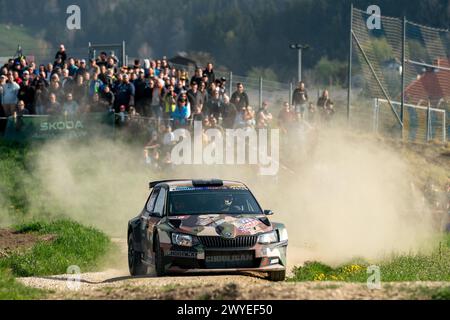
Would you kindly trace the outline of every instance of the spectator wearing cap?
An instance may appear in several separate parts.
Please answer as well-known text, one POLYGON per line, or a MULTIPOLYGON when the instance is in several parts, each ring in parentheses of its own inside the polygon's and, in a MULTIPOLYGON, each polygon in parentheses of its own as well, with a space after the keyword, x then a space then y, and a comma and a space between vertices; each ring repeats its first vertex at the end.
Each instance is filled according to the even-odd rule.
POLYGON ((14 80, 13 72, 9 70, 7 78, 7 82, 1 87, 3 87, 2 98, 1 98, 3 106, 5 116, 7 117, 12 116, 17 104, 18 100, 18 94, 20 87, 14 80))
POLYGON ((247 94, 244 90, 244 85, 241 83, 237 83, 237 90, 232 94, 231 101, 237 108, 239 110, 241 110, 249 105, 249 99, 247 94))
POLYGON ((102 51, 96 61, 96 65, 100 67, 102 66, 106 66, 107 62, 107 57, 108 57, 107 53, 103 51, 103 53, 102 51))
MULTIPOLYGON (((81 59, 79 63, 78 69, 76 73, 76 76, 80 75, 84 75, 88 70, 87 68, 86 61, 85 59, 81 59)), ((97 72, 93 72, 93 74, 95 73, 97 72)))
POLYGON ((172 112, 171 116, 172 120, 173 118, 174 128, 178 128, 186 126, 188 117, 188 109, 187 105, 188 101, 186 97, 184 96, 180 96, 177 101, 177 107, 176 107, 174 112, 172 112))
POLYGON ((59 60, 60 62, 60 63, 64 64, 65 63, 67 59, 67 55, 66 50, 64 44, 60 44, 59 49, 55 55, 55 62, 59 60))

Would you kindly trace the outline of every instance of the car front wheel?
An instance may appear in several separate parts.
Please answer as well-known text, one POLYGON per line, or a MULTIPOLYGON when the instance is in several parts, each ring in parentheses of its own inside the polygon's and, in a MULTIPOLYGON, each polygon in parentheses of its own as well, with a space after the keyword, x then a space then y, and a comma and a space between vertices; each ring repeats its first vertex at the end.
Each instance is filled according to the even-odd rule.
POLYGON ((268 279, 271 281, 284 281, 286 277, 286 271, 284 270, 282 271, 274 271, 268 272, 268 279))
POLYGON ((131 232, 128 237, 128 262, 130 274, 133 276, 146 275, 147 273, 148 268, 142 261, 141 253, 137 251, 134 250, 133 241, 133 236, 131 232))

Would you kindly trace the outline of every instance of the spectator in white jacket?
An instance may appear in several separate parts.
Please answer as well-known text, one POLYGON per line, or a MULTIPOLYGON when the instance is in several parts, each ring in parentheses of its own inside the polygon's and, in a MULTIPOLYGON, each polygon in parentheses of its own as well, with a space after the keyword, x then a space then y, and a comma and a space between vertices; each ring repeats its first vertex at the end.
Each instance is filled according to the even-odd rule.
POLYGON ((2 96, 2 103, 4 111, 5 116, 7 117, 12 116, 14 112, 18 101, 18 94, 20 87, 14 80, 13 72, 9 71, 7 78, 8 81, 3 85, 2 96))

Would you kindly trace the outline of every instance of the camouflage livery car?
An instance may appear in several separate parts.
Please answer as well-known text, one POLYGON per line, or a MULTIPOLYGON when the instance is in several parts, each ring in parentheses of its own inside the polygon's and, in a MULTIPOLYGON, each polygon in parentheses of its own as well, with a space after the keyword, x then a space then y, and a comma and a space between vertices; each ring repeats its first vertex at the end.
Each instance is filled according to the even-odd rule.
POLYGON ((128 223, 128 261, 131 275, 143 275, 147 273, 150 266, 154 266, 158 277, 170 273, 249 271, 258 271, 267 273, 270 280, 280 281, 285 279, 286 267, 286 252, 288 241, 287 231, 283 224, 271 222, 267 217, 273 213, 269 210, 263 211, 250 190, 242 183, 212 179, 214 180, 181 180, 159 181, 150 183, 151 193, 141 213, 128 223))

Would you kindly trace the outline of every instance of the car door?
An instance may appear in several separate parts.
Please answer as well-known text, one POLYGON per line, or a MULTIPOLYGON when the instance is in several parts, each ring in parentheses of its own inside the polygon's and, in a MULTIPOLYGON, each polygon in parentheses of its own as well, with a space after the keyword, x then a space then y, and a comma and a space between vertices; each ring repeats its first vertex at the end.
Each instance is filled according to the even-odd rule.
POLYGON ((149 227, 150 222, 152 213, 160 190, 159 188, 154 188, 147 201, 143 211, 141 215, 140 232, 141 245, 142 249, 146 254, 146 257, 150 257, 149 253, 149 249, 151 249, 151 246, 149 246, 149 239, 151 239, 151 234, 152 230, 149 227))
POLYGON ((151 196, 149 200, 155 201, 153 203, 149 203, 149 205, 147 209, 148 213, 148 218, 146 221, 144 230, 145 234, 145 244, 144 251, 145 249, 148 257, 153 257, 153 233, 157 225, 164 216, 165 210, 165 204, 167 193, 166 188, 159 188, 153 191, 155 192, 154 198, 153 200, 151 196))

